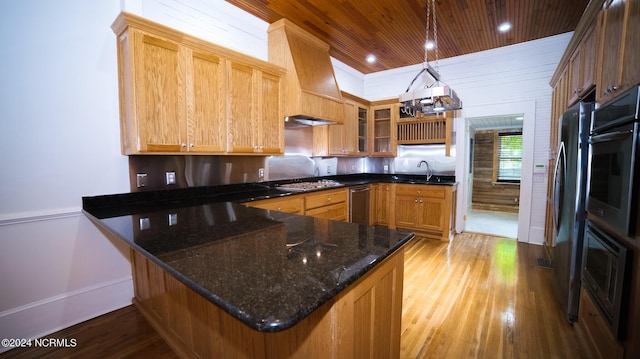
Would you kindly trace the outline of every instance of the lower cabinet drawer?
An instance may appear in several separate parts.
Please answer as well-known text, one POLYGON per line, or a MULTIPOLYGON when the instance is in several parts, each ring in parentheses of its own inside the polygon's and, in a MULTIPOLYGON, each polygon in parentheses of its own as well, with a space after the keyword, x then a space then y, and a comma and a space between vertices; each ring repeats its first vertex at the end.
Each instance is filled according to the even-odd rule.
POLYGON ((320 207, 305 211, 305 215, 320 218, 324 218, 341 221, 347 221, 347 205, 345 201, 341 203, 333 204, 332 205, 320 207))
POLYGON ((338 203, 342 202, 346 202, 347 198, 347 189, 341 189, 339 190, 326 190, 322 191, 317 194, 310 194, 306 196, 305 201, 305 208, 307 210, 319 207, 338 203))
POLYGON ((283 200, 273 199, 265 200, 253 202, 249 202, 248 205, 253 207, 290 213, 302 213, 302 198, 292 198, 283 200))
POLYGON ((445 198, 447 188, 443 186, 439 185, 411 185, 399 184, 396 188, 396 194, 401 195, 418 196, 422 197, 441 198, 445 198))

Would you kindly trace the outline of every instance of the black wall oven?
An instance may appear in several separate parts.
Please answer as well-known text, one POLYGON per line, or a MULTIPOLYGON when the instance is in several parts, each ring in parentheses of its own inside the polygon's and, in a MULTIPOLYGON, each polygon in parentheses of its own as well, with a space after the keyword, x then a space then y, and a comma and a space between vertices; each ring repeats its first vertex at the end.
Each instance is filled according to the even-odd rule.
POLYGON ((624 319, 628 302, 628 288, 630 261, 630 255, 625 246, 612 238, 587 220, 585 229, 583 284, 600 309, 610 329, 616 338, 620 339, 624 338, 624 328, 626 327, 624 319))
POLYGON ((590 164, 589 187, 587 199, 587 212, 597 219, 622 236, 632 236, 636 230, 636 224, 639 192, 638 153, 638 111, 639 93, 637 87, 622 95, 610 103, 596 110, 590 140, 590 164))

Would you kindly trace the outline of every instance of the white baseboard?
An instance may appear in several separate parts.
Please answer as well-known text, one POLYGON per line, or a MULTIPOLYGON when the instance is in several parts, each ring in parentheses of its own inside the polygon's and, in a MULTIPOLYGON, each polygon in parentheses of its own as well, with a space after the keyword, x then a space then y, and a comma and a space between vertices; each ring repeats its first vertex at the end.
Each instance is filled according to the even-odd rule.
POLYGON ((539 245, 543 245, 544 243, 545 228, 535 227, 531 227, 529 230, 529 239, 528 243, 533 244, 539 245))
MULTIPOLYGON (((0 313, 0 338, 26 339, 39 338, 120 308, 131 305, 133 296, 133 286, 132 277, 123 278, 74 291, 8 310, 0 313)), ((0 347, 0 353, 12 349, 0 347)))

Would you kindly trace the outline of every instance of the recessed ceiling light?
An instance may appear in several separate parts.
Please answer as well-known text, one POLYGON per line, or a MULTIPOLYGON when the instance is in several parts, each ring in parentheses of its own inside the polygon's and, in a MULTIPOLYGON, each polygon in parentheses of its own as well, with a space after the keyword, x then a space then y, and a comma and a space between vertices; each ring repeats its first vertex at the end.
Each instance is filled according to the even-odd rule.
POLYGON ((510 30, 512 26, 511 23, 507 22, 503 22, 505 23, 500 24, 498 28, 499 31, 502 32, 506 32, 510 30))
POLYGON ((430 40, 425 43, 425 48, 428 50, 430 50, 434 48, 435 47, 435 43, 432 41, 430 40))
POLYGON ((376 60, 376 56, 372 54, 370 54, 366 57, 366 61, 371 64, 375 63, 377 59, 376 60))

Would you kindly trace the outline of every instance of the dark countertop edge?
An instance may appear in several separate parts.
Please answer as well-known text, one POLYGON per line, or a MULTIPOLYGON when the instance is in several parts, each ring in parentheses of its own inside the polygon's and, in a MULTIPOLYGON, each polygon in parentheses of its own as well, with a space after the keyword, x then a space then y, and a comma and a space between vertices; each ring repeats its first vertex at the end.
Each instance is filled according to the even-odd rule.
MULTIPOLYGON (((305 308, 306 310, 295 313, 291 318, 285 318, 275 322, 260 318, 256 318, 246 315, 243 311, 223 300, 211 292, 206 290, 190 279, 134 243, 126 241, 123 242, 157 265, 179 281, 197 293, 249 327, 260 332, 277 332, 286 330, 296 325, 310 314, 319 308, 365 275, 402 247, 409 241, 415 237, 414 232, 409 232, 406 236, 392 247, 384 254, 379 256, 376 260, 358 270, 350 279, 338 284, 330 291, 328 291, 314 303, 305 308)), ((82 212, 88 217, 90 221, 109 233, 114 236, 120 237, 118 234, 112 231, 88 211, 84 210, 82 212)))
POLYGON ((258 182, 172 189, 136 192, 82 197, 83 209, 100 219, 118 214, 122 215, 168 208, 184 207, 222 201, 242 202, 283 197, 293 195, 346 187, 376 183, 389 183, 439 185, 456 186, 455 176, 438 176, 442 181, 434 180, 427 182, 424 175, 404 174, 362 174, 339 175, 258 182), (300 191, 295 192, 278 189, 278 185, 282 184, 309 181, 316 181, 322 179, 328 179, 340 182, 340 186, 320 188, 314 190, 300 191))

